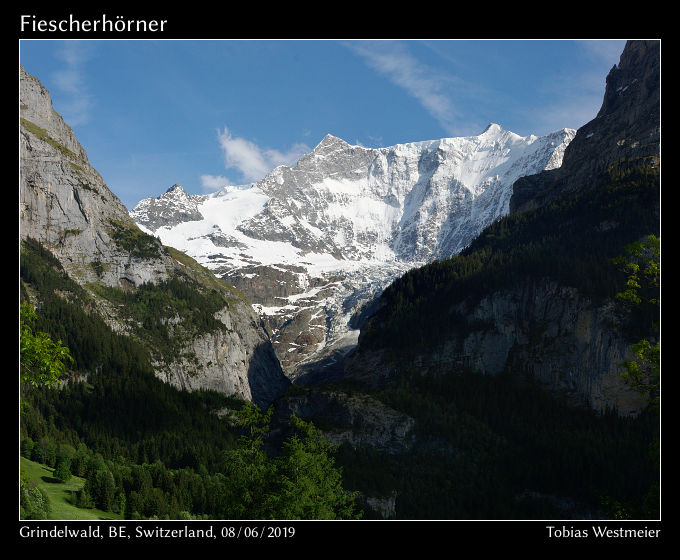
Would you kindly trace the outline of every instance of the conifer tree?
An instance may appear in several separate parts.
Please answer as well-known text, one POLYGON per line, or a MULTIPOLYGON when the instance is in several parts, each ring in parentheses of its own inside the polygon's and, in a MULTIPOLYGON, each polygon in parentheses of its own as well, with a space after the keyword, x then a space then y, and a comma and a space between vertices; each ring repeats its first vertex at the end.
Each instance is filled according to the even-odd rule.
POLYGON ((276 461, 277 483, 274 495, 275 509, 278 518, 287 519, 349 519, 358 517, 354 504, 357 494, 343 490, 341 470, 335 466, 333 455, 337 447, 325 439, 318 428, 292 415, 290 421, 297 432, 283 443, 283 453, 276 461))
POLYGON ((71 478, 72 474, 70 470, 70 465, 71 461, 68 457, 64 456, 60 456, 57 460, 54 472, 54 477, 61 482, 68 482, 71 478))

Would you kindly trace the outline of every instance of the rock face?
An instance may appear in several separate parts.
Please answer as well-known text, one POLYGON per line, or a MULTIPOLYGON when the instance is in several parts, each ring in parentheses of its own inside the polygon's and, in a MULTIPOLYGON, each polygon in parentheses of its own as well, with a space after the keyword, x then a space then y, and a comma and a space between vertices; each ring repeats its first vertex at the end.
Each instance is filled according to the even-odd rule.
POLYGON ((234 306, 220 311, 215 315, 226 327, 226 331, 218 330, 196 336, 186 344, 178 359, 169 363, 161 361, 155 364, 157 377, 174 386, 187 391, 208 390, 236 396, 253 402, 263 408, 267 407, 291 384, 283 373, 264 328, 246 301, 234 306))
POLYGON ((20 93, 21 115, 20 144, 20 233, 22 238, 31 237, 49 246, 68 272, 81 283, 96 281, 112 286, 140 285, 155 278, 164 279, 173 268, 172 259, 162 253, 160 241, 148 236, 139 236, 139 246, 136 251, 127 250, 117 241, 130 232, 138 231, 123 205, 107 187, 97 172, 89 164, 86 153, 77 141, 73 132, 53 109, 49 95, 36 78, 30 76, 20 67, 20 93))
POLYGON ((344 392, 313 388, 300 394, 286 395, 275 402, 273 424, 283 424, 293 414, 301 418, 310 418, 322 429, 326 438, 337 444, 347 443, 353 447, 367 447, 379 449, 388 453, 398 453, 406 451, 412 447, 415 442, 415 421, 405 414, 398 412, 369 396, 361 394, 348 395, 344 392))
MULTIPOLYGON (((174 385, 190 390, 211 389, 236 395, 265 405, 290 384, 282 373, 266 331, 246 300, 235 296, 232 287, 216 284, 213 275, 177 253, 171 254, 158 239, 141 231, 130 217, 126 208, 108 188, 96 170, 89 164, 86 153, 71 130, 53 109, 49 94, 39 81, 20 67, 20 237, 38 240, 54 254, 71 277, 86 288, 92 284, 107 286, 133 292, 146 283, 154 284, 173 278, 194 283, 202 290, 219 289, 231 303, 215 316, 226 328, 183 340, 177 354, 193 358, 169 359, 159 356, 156 374, 174 385)), ((112 306, 92 292, 98 303, 97 307, 112 327, 121 332, 132 333, 135 327, 112 306)))
POLYGON ((295 167, 280 166, 256 184, 226 188, 209 196, 189 196, 177 184, 159 197, 142 200, 130 214, 140 227, 193 257, 244 292, 268 325, 279 360, 290 379, 297 379, 322 362, 330 367, 356 343, 361 312, 391 281, 413 266, 460 251, 487 225, 508 212, 512 183, 523 175, 557 167, 575 131, 564 129, 543 137, 521 137, 492 123, 480 136, 411 143, 376 150, 353 145, 328 134, 313 151, 301 158, 295 167))
MULTIPOLYGON (((588 406, 598 411, 615 409, 622 415, 636 415, 646 406, 646 401, 620 378, 620 363, 629 358, 629 345, 614 326, 618 323, 612 303, 596 307, 575 289, 547 280, 527 280, 508 290, 491 293, 473 305, 466 301, 454 307, 451 312, 463 318, 467 325, 479 325, 464 334, 451 332, 445 344, 416 359, 420 367, 433 368, 454 364, 472 368, 483 374, 495 375, 505 370, 526 373, 545 387, 575 404, 588 406)), ((388 377, 392 371, 381 354, 362 350, 347 363, 347 375, 374 384, 378 379, 388 377)))
MULTIPOLYGON (((577 290, 550 280, 527 277, 506 288, 488 293, 479 300, 451 304, 451 313, 460 318, 461 329, 447 333, 447 342, 418 358, 419 365, 433 367, 448 363, 457 363, 485 373, 495 374, 505 369, 526 372, 547 387, 598 410, 615 409, 622 415, 635 415, 647 405, 641 396, 624 383, 619 374, 619 363, 631 358, 629 351, 631 342, 625 339, 610 303, 596 304, 577 290)), ((652 41, 631 41, 625 47, 619 65, 610 72, 602 108, 595 119, 582 127, 566 149, 561 167, 519 179, 515 184, 510 206, 514 214, 535 209, 563 195, 596 189, 608 172, 634 165, 654 168, 659 166, 659 43, 652 41)), ((392 367, 383 352, 360 344, 357 352, 346 365, 346 375, 373 382, 392 373, 392 367)), ((658 217, 659 206, 649 209, 649 214, 658 217)), ((604 220, 599 228, 615 227, 604 220)))
POLYGON ((595 188, 614 166, 621 169, 644 162, 648 165, 658 167, 660 155, 660 41, 629 41, 622 54, 618 65, 613 67, 606 78, 606 89, 602 106, 595 119, 581 127, 567 148, 560 168, 520 179, 515 183, 510 205, 510 212, 526 210, 544 204, 565 192, 586 188, 595 188))

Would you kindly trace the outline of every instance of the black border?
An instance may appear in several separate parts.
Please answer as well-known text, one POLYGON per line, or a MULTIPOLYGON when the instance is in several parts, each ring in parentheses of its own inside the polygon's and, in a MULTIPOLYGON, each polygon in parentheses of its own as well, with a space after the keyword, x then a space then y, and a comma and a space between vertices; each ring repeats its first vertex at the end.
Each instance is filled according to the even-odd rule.
MULTIPOLYGON (((360 521, 28 521, 16 520, 14 543, 31 548, 63 544, 72 545, 126 546, 146 543, 161 544, 220 545, 296 544, 320 546, 319 552, 346 549, 366 552, 366 542, 377 549, 414 545, 416 553, 427 553, 432 545, 446 545, 449 553, 465 552, 454 547, 460 544, 473 544, 482 548, 521 545, 606 544, 647 545, 664 543, 665 537, 661 521, 600 521, 543 520, 533 521, 452 521, 446 520, 360 521), (595 529, 630 529, 658 531, 658 537, 595 537, 595 529), (186 528, 198 531, 212 529, 215 538, 188 538, 167 536, 171 531, 186 528), (136 537, 138 527, 155 532, 149 537, 136 537), (78 537, 61 536, 66 528, 82 532, 78 537), (47 536, 24 536, 32 531, 47 530, 47 536), (117 536, 125 529, 126 537, 117 536)), ((59 10, 28 7, 15 9, 13 21, 17 39, 109 39, 114 40, 247 39, 356 39, 405 38, 409 35, 436 39, 455 38, 461 39, 546 38, 549 33, 557 34, 552 17, 549 32, 544 27, 524 18, 531 9, 527 4, 519 14, 512 7, 510 16, 525 22, 516 27, 499 9, 487 22, 482 21, 489 14, 479 13, 463 18, 472 24, 461 26, 462 13, 441 18, 447 10, 432 4, 407 15, 398 5, 353 6, 349 4, 328 6, 315 3, 310 6, 289 4, 279 8, 252 6, 240 9, 227 4, 210 6, 202 5, 195 10, 165 7, 156 9, 142 7, 102 9, 72 7, 59 10), (21 29, 21 15, 28 15, 46 21, 68 19, 71 13, 75 19, 100 19, 104 13, 110 20, 122 14, 126 19, 167 20, 165 31, 153 33, 121 32, 41 32, 21 29)), ((562 38, 661 38, 658 13, 652 14, 655 20, 645 32, 640 29, 646 24, 636 16, 636 30, 616 25, 616 16, 607 16, 609 25, 602 26, 598 15, 588 14, 590 29, 570 28, 570 18, 583 18, 582 11, 561 14, 562 38)))

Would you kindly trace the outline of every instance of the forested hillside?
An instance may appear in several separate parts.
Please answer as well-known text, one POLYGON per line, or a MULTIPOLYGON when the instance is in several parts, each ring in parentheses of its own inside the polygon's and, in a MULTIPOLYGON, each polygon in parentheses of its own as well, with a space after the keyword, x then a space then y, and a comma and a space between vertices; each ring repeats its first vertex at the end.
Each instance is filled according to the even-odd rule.
MULTIPOLYGON (((276 459, 265 454, 263 437, 268 431, 268 418, 249 402, 214 392, 183 392, 157 379, 151 366, 149 348, 140 340, 113 331, 98 315, 88 311, 95 303, 86 291, 71 279, 48 250, 30 239, 21 244, 21 294, 26 303, 31 295, 40 302, 33 321, 24 317, 33 332, 43 333, 66 347, 72 359, 59 383, 23 383, 21 389, 21 455, 61 471, 66 479, 72 475, 87 478, 83 490, 73 495, 73 504, 84 509, 95 508, 131 519, 270 518, 341 518, 359 515, 354 496, 343 489, 339 471, 334 466, 333 449, 312 426, 292 418, 294 434, 284 442, 276 459), (257 476, 257 493, 253 495, 252 476, 257 476)), ((161 311, 176 299, 194 314, 193 323, 199 328, 205 317, 211 317, 211 306, 187 284, 148 286, 123 302, 132 313, 139 313, 139 306, 152 307, 142 317, 145 335, 163 337, 163 312, 153 313, 153 301, 164 301, 161 311)), ((45 516, 45 510, 35 507, 35 497, 26 481, 21 497, 24 517, 45 516)))
MULTIPOLYGON (((552 281, 574 288, 597 304, 612 298, 625 287, 626 275, 612 260, 624 254, 627 245, 650 234, 659 235, 659 218, 655 210, 659 197, 659 168, 642 166, 611 171, 610 178, 594 191, 580 191, 558 199, 538 208, 504 217, 485 230, 460 254, 411 271, 389 286, 382 295, 379 310, 362 330, 360 344, 372 347, 387 347, 392 352, 416 352, 435 347, 449 337, 451 330, 473 328, 451 310, 464 299, 471 305, 486 295, 531 279, 552 281)), ((652 308, 627 319, 625 326, 631 341, 656 320, 656 309, 652 308)))
MULTIPOLYGON (((20 412, 19 439, 21 456, 53 469, 55 481, 75 476, 86 478, 83 488, 70 496, 72 504, 84 510, 83 518, 93 517, 84 509, 96 508, 119 518, 168 519, 287 517, 331 518, 359 516, 353 495, 345 490, 333 461, 333 450, 312 426, 290 417, 288 437, 270 454, 264 453, 262 436, 270 428, 258 405, 264 408, 290 384, 282 372, 264 328, 243 295, 187 256, 141 231, 89 161, 72 130, 53 109, 48 91, 20 66, 20 308, 20 412), (257 476, 257 495, 252 494, 250 484, 257 476), (310 493, 320 497, 310 504, 310 493)), ((20 472, 20 517, 36 519, 55 515, 39 486, 20 472)))
POLYGON ((348 375, 364 378, 389 375, 390 364, 429 361, 434 355, 440 363, 461 364, 492 375, 508 369, 530 374, 549 389, 568 394, 598 411, 614 408, 621 414, 638 414, 646 405, 623 383, 619 374, 620 364, 629 359, 631 344, 650 334, 658 320, 659 302, 631 307, 614 296, 626 289, 628 271, 618 263, 630 245, 660 233, 659 50, 655 41, 629 41, 618 65, 608 74, 604 105, 596 118, 581 128, 565 151, 562 167, 516 181, 509 215, 498 219, 457 255, 408 272, 384 291, 376 312, 362 329, 358 350, 348 367, 348 375))
POLYGON ((595 119, 581 128, 567 148, 561 168, 518 180, 509 214, 489 226, 458 255, 409 271, 383 291, 375 312, 362 327, 358 349, 345 363, 345 381, 355 391, 365 391, 416 420, 418 442, 405 457, 345 448, 343 462, 353 483, 362 484, 359 472, 389 472, 390 479, 370 479, 384 494, 397 490, 397 516, 452 515, 469 518, 552 516, 567 518, 607 517, 652 518, 659 516, 659 238, 660 234, 659 51, 655 41, 630 41, 608 77, 604 104, 595 119))

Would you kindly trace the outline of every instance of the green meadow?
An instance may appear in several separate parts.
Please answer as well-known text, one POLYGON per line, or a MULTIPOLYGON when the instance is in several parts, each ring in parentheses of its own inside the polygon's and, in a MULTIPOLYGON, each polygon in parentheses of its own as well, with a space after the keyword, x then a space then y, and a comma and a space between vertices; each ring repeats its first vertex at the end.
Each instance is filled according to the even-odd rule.
POLYGON ((74 476, 67 482, 63 483, 54 478, 53 473, 54 469, 27 459, 20 456, 20 466, 21 476, 33 481, 47 493, 50 503, 50 510, 49 519, 56 520, 100 520, 121 519, 121 517, 111 512, 106 512, 96 509, 84 509, 76 507, 69 502, 69 497, 74 493, 83 488, 86 479, 74 476))

